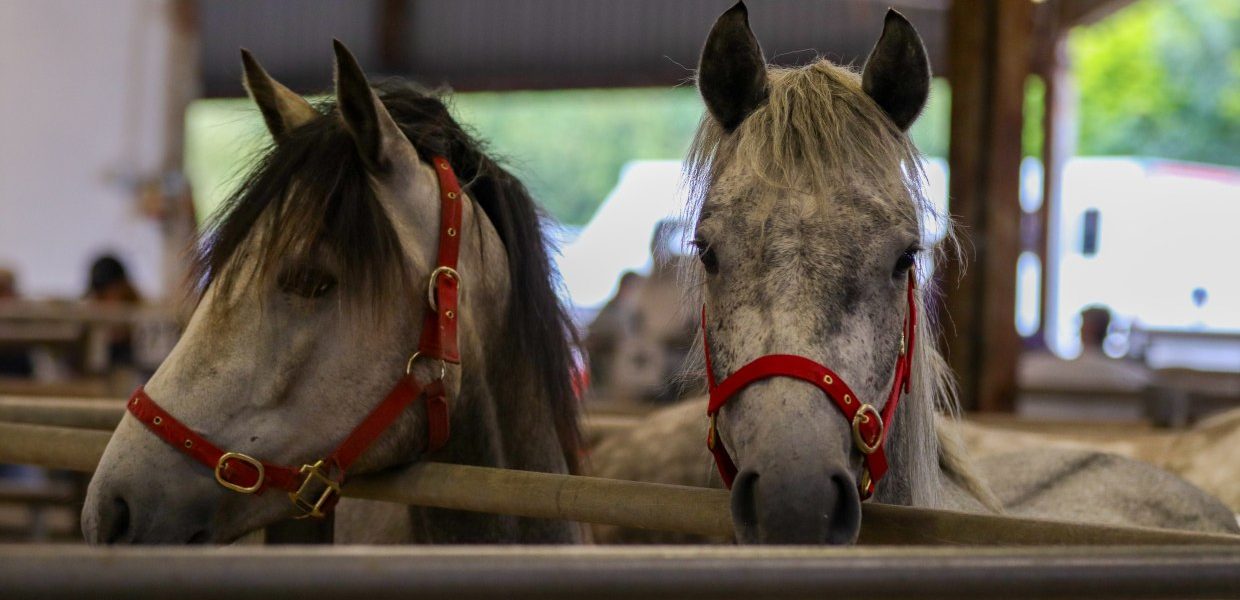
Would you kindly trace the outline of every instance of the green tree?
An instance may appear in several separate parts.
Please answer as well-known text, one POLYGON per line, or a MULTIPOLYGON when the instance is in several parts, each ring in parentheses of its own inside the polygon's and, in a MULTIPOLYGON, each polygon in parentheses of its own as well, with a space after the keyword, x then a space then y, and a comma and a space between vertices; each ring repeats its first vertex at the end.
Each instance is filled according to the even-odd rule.
POLYGON ((1074 29, 1069 38, 1069 48, 1080 93, 1078 153, 1086 155, 1113 154, 1145 155, 1240 166, 1240 3, 1233 0, 1142 0, 1091 26, 1074 29))

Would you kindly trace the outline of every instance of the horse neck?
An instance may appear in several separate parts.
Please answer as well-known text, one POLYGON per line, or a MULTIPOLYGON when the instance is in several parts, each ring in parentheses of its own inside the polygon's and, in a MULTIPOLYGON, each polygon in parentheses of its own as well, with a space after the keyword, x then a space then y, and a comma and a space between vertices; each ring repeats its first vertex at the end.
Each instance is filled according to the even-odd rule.
MULTIPOLYGON (((486 341, 480 356, 463 356, 461 386, 452 416, 450 442, 427 459, 459 464, 555 473, 569 473, 546 391, 535 375, 537 366, 530 357, 513 357, 500 342, 510 330, 503 316, 490 322, 495 331, 482 331, 480 337, 486 341)), ((411 507, 412 540, 440 543, 536 543, 540 542, 581 543, 581 530, 568 522, 411 507)), ((495 302, 496 307, 507 303, 495 302)))
MULTIPOLYGON (((959 461, 941 460, 943 451, 951 452, 954 448, 950 444, 945 447, 940 441, 938 425, 938 408, 941 396, 952 398, 950 372, 934 344, 938 334, 931 323, 924 323, 918 330, 920 343, 915 346, 909 393, 901 399, 891 424, 886 445, 890 468, 875 496, 878 502, 912 506, 941 507, 956 488, 952 480, 952 473, 944 471, 944 465, 954 464, 959 461)), ((918 296, 917 307, 920 314, 926 314, 924 297, 918 296)), ((960 457, 954 454, 949 459, 960 457)))
POLYGON ((940 415, 937 408, 943 382, 939 371, 945 368, 936 349, 922 347, 915 359, 911 390, 898 407, 888 435, 886 446, 890 469, 875 495, 875 500, 882 503, 982 512, 1001 512, 1000 503, 975 471, 961 441, 956 436, 953 430, 942 427, 952 417, 940 415))

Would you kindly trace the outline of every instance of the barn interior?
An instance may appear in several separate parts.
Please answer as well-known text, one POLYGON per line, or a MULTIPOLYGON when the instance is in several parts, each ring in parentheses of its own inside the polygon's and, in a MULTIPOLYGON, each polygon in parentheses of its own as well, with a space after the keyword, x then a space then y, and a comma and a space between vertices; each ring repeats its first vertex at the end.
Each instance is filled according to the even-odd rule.
MULTIPOLYGON (((428 0, 105 0, 17 0, 0 4, 0 72, 6 82, 0 106, 0 421, 109 431, 121 420, 127 395, 154 373, 178 342, 193 309, 192 248, 270 138, 242 83, 241 48, 250 50, 283 85, 312 99, 332 91, 332 39, 346 43, 374 81, 402 78, 445 94, 454 115, 525 181, 551 218, 564 294, 581 336, 579 371, 589 441, 625 433, 643 414, 704 392, 680 375, 697 333, 696 308, 687 307, 674 264, 692 257, 680 163, 704 110, 693 81, 703 42, 714 20, 732 1, 428 0)), ((861 68, 879 36, 889 5, 904 14, 922 35, 934 76, 930 103, 909 134, 922 151, 932 201, 960 232, 960 261, 950 254, 919 269, 920 281, 941 291, 926 312, 943 327, 942 345, 957 383, 963 439, 975 455, 1047 445, 1115 451, 1174 471, 1240 510, 1240 282, 1229 265, 1233 225, 1240 217, 1240 12, 1229 0, 750 0, 749 18, 769 62, 795 67, 820 57, 861 68)), ((87 476, 34 466, 0 464, 0 542, 82 542, 80 518, 87 476)), ((927 237, 943 229, 932 220, 927 237)))

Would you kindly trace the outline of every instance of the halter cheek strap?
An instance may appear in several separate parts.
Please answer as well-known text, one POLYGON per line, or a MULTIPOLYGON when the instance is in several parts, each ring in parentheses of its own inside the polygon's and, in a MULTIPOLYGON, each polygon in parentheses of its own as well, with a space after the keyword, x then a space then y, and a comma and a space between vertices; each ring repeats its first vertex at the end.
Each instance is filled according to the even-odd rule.
POLYGON ((914 273, 910 270, 906 292, 908 309, 903 328, 900 352, 896 365, 892 388, 881 413, 870 404, 863 403, 839 375, 827 367, 803 356, 783 354, 764 355, 744 365, 721 382, 716 382, 707 333, 706 308, 702 308, 702 334, 709 394, 707 447, 712 453, 724 484, 730 489, 738 472, 736 465, 718 434, 717 425, 717 412, 731 399, 752 383, 774 377, 789 377, 807 382, 821 390, 840 410, 851 425, 854 445, 863 455, 865 464, 858 486, 863 500, 873 495, 876 484, 889 470, 884 448, 887 428, 892 423, 899 400, 909 389, 917 319, 914 290, 915 284, 914 273))
POLYGON ((285 490, 303 517, 322 517, 329 513, 338 500, 346 472, 356 461, 401 415, 419 397, 424 399, 428 421, 428 453, 442 448, 450 436, 449 404, 444 381, 447 363, 460 364, 457 326, 461 278, 457 270, 462 212, 461 187, 448 161, 440 156, 431 160, 440 185, 441 221, 437 265, 428 278, 427 302, 418 349, 407 362, 406 371, 383 400, 370 412, 326 458, 298 467, 270 464, 241 453, 224 451, 182 423, 161 407, 139 387, 127 403, 128 412, 162 440, 212 470, 218 483, 233 492, 259 495, 269 488, 285 490), (418 359, 440 360, 439 376, 424 386, 411 373, 418 359))

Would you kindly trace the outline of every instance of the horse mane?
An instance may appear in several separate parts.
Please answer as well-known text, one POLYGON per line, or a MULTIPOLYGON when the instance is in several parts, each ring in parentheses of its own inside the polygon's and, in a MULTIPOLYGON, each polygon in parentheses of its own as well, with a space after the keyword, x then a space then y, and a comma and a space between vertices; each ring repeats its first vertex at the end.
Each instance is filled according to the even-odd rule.
MULTIPOLYGON (((292 130, 264 152, 205 229, 198 245, 192 278, 200 295, 214 282, 224 296, 245 271, 270 284, 279 266, 290 257, 307 257, 323 252, 337 261, 343 304, 380 316, 380 307, 404 303, 422 292, 409 271, 395 230, 367 181, 364 164, 336 109, 334 97, 315 106, 323 116, 292 130), (261 244, 245 246, 245 241, 252 235, 263 235, 261 244)), ((405 82, 393 81, 376 86, 380 99, 422 158, 445 156, 470 196, 492 223, 505 248, 511 285, 505 329, 492 337, 500 343, 490 364, 492 381, 530 381, 552 408, 557 433, 571 472, 577 472, 580 445, 579 407, 573 385, 575 330, 555 291, 558 281, 543 230, 544 216, 523 183, 488 155, 486 145, 468 132, 452 117, 443 99, 405 82)))
MULTIPOLYGON (((940 219, 926 195, 921 155, 909 138, 862 89, 858 72, 823 59, 795 68, 768 67, 769 97, 731 133, 721 128, 708 113, 704 115, 689 150, 684 172, 687 195, 686 222, 695 223, 713 185, 731 164, 740 163, 763 183, 776 188, 806 191, 824 197, 831 191, 851 184, 867 187, 880 186, 881 193, 872 194, 878 208, 916 225, 926 246, 923 219, 940 219)), ((938 288, 931 283, 917 287, 916 304, 920 316, 910 392, 899 407, 893 437, 906 437, 892 446, 905 448, 904 455, 892 458, 900 461, 910 484, 909 494, 915 506, 941 506, 936 483, 941 459, 954 466, 968 463, 954 452, 958 445, 940 443, 935 422, 938 413, 954 417, 959 413, 954 375, 939 351, 939 326, 931 309, 938 288)), ((961 259, 949 219, 943 219, 944 239, 932 248, 932 260, 961 259)), ((699 261, 692 262, 684 277, 687 289, 700 290, 702 277, 699 261)), ((685 370, 700 377, 704 366, 697 361, 685 370)), ((700 334, 691 358, 701 361, 700 334)))

